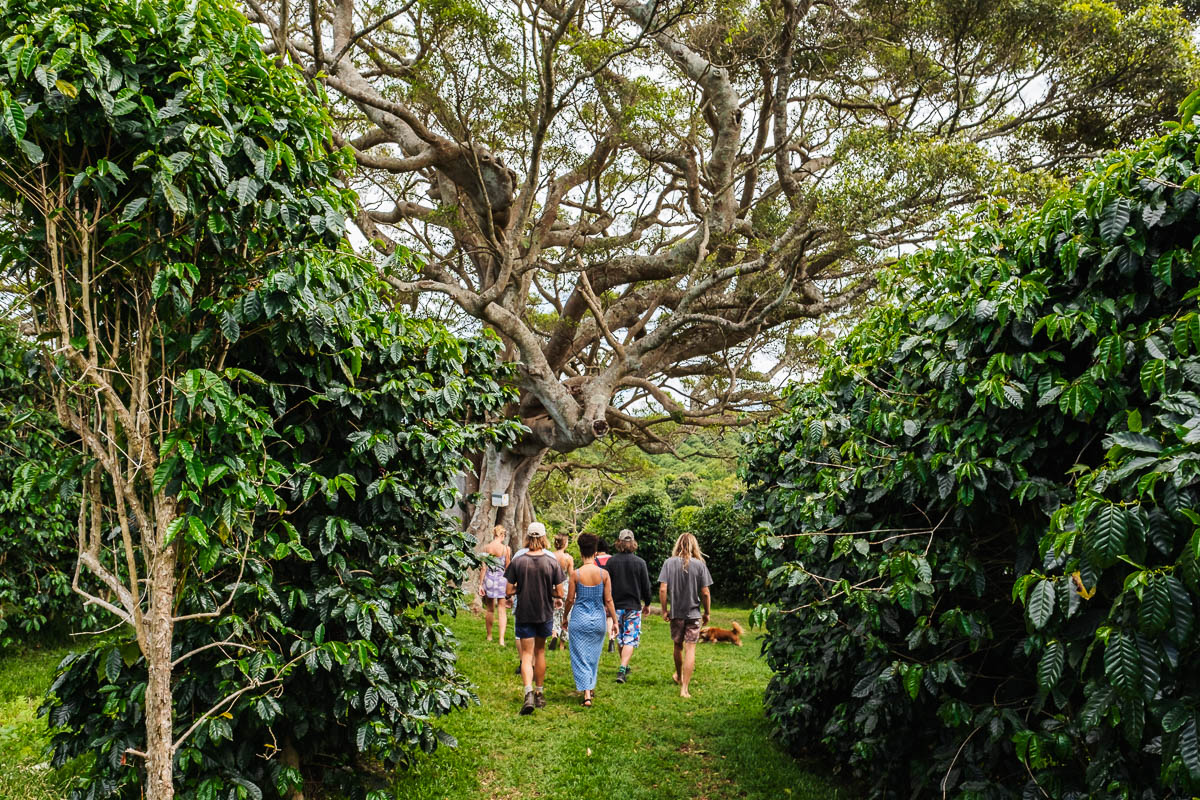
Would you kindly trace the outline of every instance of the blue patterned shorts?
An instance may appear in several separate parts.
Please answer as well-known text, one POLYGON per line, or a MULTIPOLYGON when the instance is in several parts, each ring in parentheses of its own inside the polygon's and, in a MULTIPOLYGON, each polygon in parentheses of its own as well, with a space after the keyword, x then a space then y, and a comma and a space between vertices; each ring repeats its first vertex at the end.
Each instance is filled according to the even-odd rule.
POLYGON ((627 610, 623 609, 617 609, 617 642, 620 647, 630 646, 637 647, 640 642, 642 611, 638 609, 627 610))

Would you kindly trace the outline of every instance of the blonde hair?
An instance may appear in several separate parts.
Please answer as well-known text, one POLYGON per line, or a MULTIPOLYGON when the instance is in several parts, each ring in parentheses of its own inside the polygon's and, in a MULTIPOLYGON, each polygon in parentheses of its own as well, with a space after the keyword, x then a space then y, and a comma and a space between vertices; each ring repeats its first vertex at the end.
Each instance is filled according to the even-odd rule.
POLYGON ((498 539, 506 535, 507 531, 504 525, 500 524, 496 524, 493 529, 493 540, 498 539))
POLYGON ((684 532, 677 538, 673 548, 672 556, 681 558, 684 571, 687 571, 690 559, 697 559, 703 563, 704 559, 704 555, 701 550, 696 538, 691 532, 684 532))

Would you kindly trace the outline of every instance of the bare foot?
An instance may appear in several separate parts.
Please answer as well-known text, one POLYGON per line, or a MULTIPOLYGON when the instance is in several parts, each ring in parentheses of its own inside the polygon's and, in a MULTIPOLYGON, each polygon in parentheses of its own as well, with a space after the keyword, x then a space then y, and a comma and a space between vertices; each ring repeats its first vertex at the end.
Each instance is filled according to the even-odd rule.
POLYGON ((677 672, 672 674, 672 681, 677 684, 679 683, 679 676, 677 672))
POLYGON ((680 693, 681 698, 690 699, 691 695, 686 687, 682 687, 680 693))
POLYGON ((499 646, 503 648, 504 647, 506 647, 506 645, 504 641, 502 639, 499 643, 499 646))
POLYGON ((487 642, 492 642, 493 640, 491 636, 489 636, 485 638, 487 642))

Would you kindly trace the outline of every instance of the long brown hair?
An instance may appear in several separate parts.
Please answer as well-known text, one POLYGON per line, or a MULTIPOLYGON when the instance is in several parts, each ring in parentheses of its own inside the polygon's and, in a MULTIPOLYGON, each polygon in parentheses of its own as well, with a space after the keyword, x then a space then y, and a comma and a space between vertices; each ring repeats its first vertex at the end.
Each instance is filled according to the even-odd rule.
POLYGON ((701 550, 696 538, 691 532, 685 532, 680 534, 675 543, 673 548, 672 555, 681 558, 684 571, 687 571, 689 563, 691 559, 697 559, 703 563, 704 559, 704 555, 701 550))

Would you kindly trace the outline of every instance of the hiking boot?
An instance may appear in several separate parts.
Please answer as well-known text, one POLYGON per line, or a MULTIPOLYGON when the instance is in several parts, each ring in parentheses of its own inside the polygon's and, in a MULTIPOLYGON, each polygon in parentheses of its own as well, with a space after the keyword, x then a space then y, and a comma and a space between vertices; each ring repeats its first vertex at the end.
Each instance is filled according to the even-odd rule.
POLYGON ((534 692, 534 704, 536 708, 540 709, 546 707, 546 700, 543 692, 534 692))
POLYGON ((628 669, 624 667, 619 667, 618 672, 616 679, 616 683, 620 684, 624 684, 626 682, 628 675, 628 669))
POLYGON ((523 716, 532 714, 536 706, 535 692, 531 691, 525 694, 524 702, 520 710, 519 714, 523 716))

